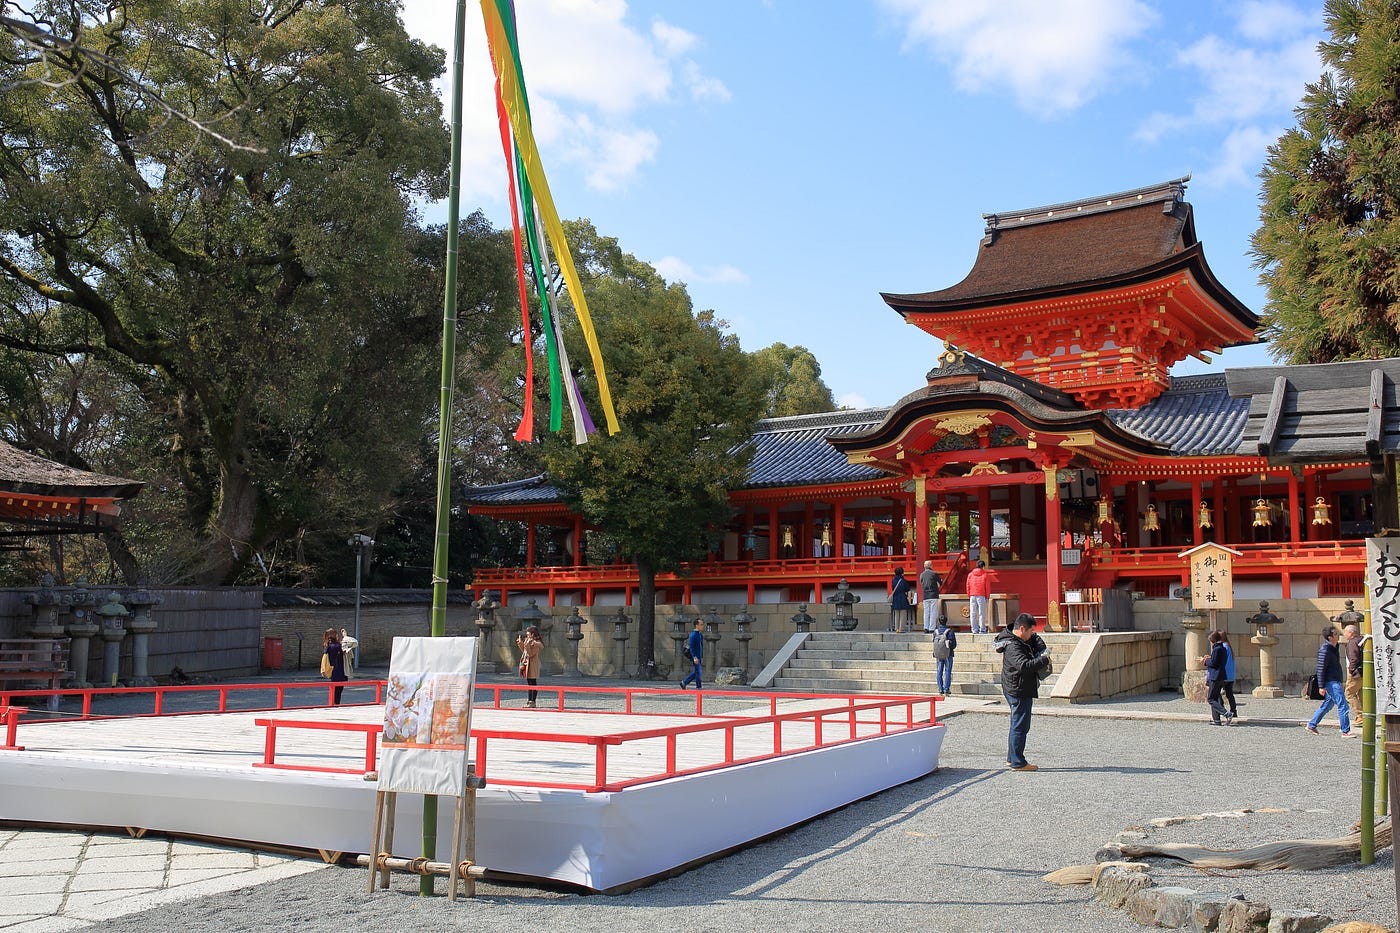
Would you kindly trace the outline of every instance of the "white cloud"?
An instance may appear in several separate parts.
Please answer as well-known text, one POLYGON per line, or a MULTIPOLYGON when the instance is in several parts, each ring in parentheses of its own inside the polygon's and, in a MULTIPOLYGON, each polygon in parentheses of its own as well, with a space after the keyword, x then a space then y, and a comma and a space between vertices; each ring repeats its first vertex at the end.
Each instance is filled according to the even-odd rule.
POLYGON ((1246 0, 1236 6, 1238 29, 1241 36, 1251 41, 1262 42, 1293 37, 1305 33, 1317 27, 1315 11, 1305 11, 1285 2, 1274 0, 1246 0))
POLYGON ((872 407, 869 401, 862 394, 852 392, 842 394, 836 398, 837 407, 858 410, 872 407))
POLYGON ((749 276, 741 270, 731 265, 711 266, 698 269, 678 257, 666 256, 651 264, 668 282, 683 282, 687 284, 721 284, 744 285, 750 282, 749 276))
MULTIPOLYGON (((661 152, 662 140, 648 124, 647 114, 656 108, 677 106, 679 98, 698 102, 727 101, 730 93, 721 80, 707 76, 690 56, 702 42, 696 34, 660 20, 639 28, 628 21, 628 5, 622 0, 532 0, 517 6, 521 54, 535 133, 548 174, 562 161, 578 169, 590 187, 604 192, 622 189, 661 152)), ((464 55, 463 196, 468 202, 504 199, 505 171, 492 93, 493 77, 478 9, 469 4, 464 55)), ((452 7, 433 0, 404 0, 403 18, 411 35, 447 49, 450 61, 454 23, 452 7)))
POLYGON ((1125 45, 1155 23, 1158 15, 1139 0, 1063 0, 1054 4, 1038 0, 1005 0, 951 3, 946 0, 881 0, 881 5, 905 27, 905 48, 924 47, 952 66, 958 87, 969 92, 993 92, 1009 88, 1022 108, 1036 112, 1059 112, 1075 109, 1091 98, 1107 77, 1128 64, 1125 45))
POLYGON ((1221 188, 1237 185, 1247 187, 1255 184, 1267 154, 1268 147, 1281 136, 1282 129, 1268 130, 1253 126, 1244 126, 1231 131, 1220 145, 1218 160, 1203 172, 1197 173, 1194 179, 1206 187, 1221 188))

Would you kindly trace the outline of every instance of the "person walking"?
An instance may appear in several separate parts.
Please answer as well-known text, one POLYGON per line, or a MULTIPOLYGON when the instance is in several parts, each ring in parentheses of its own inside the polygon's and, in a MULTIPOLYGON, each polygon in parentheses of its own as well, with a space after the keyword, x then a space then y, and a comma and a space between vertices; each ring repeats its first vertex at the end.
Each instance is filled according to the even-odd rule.
POLYGON ((1343 630, 1346 637, 1345 648, 1347 678, 1344 693, 1352 709, 1361 710, 1362 670, 1362 639, 1357 624, 1347 624, 1343 630))
POLYGON ((1234 711, 1232 653, 1222 630, 1211 631, 1209 638, 1212 653, 1201 658, 1207 672, 1208 700, 1212 715, 1211 724, 1216 726, 1232 724, 1235 715, 1234 711), (1228 709, 1221 697, 1229 684, 1230 705, 1228 709))
POLYGON ((912 587, 906 578, 904 568, 896 567, 891 584, 891 594, 890 599, 891 613, 888 631, 901 633, 909 631, 913 623, 913 607, 910 601, 912 587))
POLYGON ((520 671, 530 689, 527 694, 526 708, 536 708, 538 693, 537 686, 541 663, 540 659, 543 643, 539 627, 531 624, 522 635, 517 635, 516 644, 521 656, 520 671))
POLYGON ((1305 727, 1309 733, 1318 734, 1317 726, 1325 715, 1335 706, 1338 710, 1339 722, 1342 736, 1349 738, 1358 736, 1350 727, 1350 706, 1344 693, 1343 682, 1343 672, 1338 648, 1339 632, 1334 625, 1329 624, 1322 630, 1322 643, 1318 649, 1316 674, 1319 686, 1323 689, 1325 695, 1321 704, 1305 727))
POLYGON ((938 619, 942 617, 940 595, 941 577, 933 568, 932 560, 926 560, 918 581, 921 599, 923 603, 923 627, 925 632, 932 633, 936 628, 938 619))
POLYGON ((688 684, 693 681, 697 690, 702 689, 701 671, 704 647, 703 630, 704 622, 697 618, 688 639, 686 650, 693 666, 691 673, 679 681, 681 689, 686 689, 688 684))
POLYGON ((940 618, 933 634, 933 652, 936 662, 936 677, 939 694, 946 697, 951 692, 951 680, 954 656, 957 644, 956 633, 948 626, 946 618, 940 618))
POLYGON ((1027 613, 1020 613, 1006 630, 999 632, 995 639, 995 650, 1002 653, 1002 689, 1011 712, 1009 728, 1007 766, 1015 771, 1035 771, 1039 768, 1025 759, 1025 747, 1030 727, 1034 700, 1038 695, 1039 681, 1051 670, 1047 645, 1035 631, 1035 618, 1027 613))
POLYGON ((990 575, 986 569, 986 561, 978 559, 973 569, 968 572, 966 588, 969 599, 969 610, 972 634, 988 633, 987 616, 988 603, 991 591, 991 582, 990 575))
POLYGON ((333 688, 333 705, 340 705, 344 688, 343 683, 348 680, 345 667, 344 654, 340 640, 340 634, 333 628, 328 628, 325 632, 323 638, 323 669, 329 668, 329 679, 334 684, 342 684, 333 688))

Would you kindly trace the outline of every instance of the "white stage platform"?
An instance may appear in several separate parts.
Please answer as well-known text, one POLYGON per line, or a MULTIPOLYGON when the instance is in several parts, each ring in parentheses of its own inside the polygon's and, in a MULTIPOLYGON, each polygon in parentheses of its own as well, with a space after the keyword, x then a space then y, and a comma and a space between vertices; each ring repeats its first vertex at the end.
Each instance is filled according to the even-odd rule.
MULTIPOLYGON (((262 758, 265 732, 254 719, 382 722, 382 706, 366 706, 21 725, 18 740, 26 751, 0 751, 0 820, 161 831, 345 853, 365 853, 370 847, 375 784, 359 776, 254 768, 262 758)), ((619 889, 717 855, 936 770, 946 727, 941 724, 881 735, 873 725, 860 727, 856 741, 596 794, 542 787, 490 786, 478 793, 476 862, 488 871, 559 881, 601 891, 619 889)), ((472 730, 510 730, 596 735, 692 723, 702 720, 695 716, 599 714, 477 707, 472 730)), ((487 779, 585 784, 593 772, 592 747, 528 741, 493 742, 488 753, 487 779)), ((348 768, 363 766, 365 745, 361 733, 279 732, 278 762, 348 768)), ((630 743, 607 760, 610 781, 657 771, 665 753, 661 739, 651 743, 630 743)), ((400 794, 394 854, 416 856, 421 846, 421 798, 400 794)), ((703 767, 723 760, 722 732, 684 745, 679 768, 703 767)), ((735 758, 772 753, 772 724, 735 733, 735 758)), ((440 806, 439 845, 445 850, 452 836, 452 806, 440 806)))

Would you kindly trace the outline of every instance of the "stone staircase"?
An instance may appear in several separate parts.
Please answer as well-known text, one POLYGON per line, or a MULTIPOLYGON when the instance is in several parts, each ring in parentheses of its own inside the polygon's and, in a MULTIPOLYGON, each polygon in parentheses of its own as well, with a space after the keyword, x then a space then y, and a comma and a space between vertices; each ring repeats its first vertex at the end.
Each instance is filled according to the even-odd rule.
MULTIPOLYGON (((792 692, 910 694, 936 693, 936 662, 932 649, 932 637, 922 632, 905 634, 878 632, 814 632, 772 682, 771 690, 792 692)), ((993 634, 973 635, 960 632, 954 659, 951 695, 1000 695, 1001 655, 993 649, 993 634)), ((1056 672, 1041 684, 1040 697, 1047 697, 1077 644, 1077 635, 1043 634, 1056 672)))

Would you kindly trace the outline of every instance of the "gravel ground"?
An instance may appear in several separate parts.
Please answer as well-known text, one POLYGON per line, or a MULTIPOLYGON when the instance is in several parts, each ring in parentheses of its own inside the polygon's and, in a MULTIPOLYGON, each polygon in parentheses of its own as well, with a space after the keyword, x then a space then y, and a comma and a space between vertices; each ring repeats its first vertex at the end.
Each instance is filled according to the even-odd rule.
MULTIPOLYGON (((1297 726, 1315 704, 1298 700, 1243 701, 1241 715, 1254 721, 1230 728, 1207 727, 1202 705, 1166 694, 1132 701, 1036 710, 1027 753, 1042 771, 1013 773, 1004 768, 1007 720, 1003 711, 952 716, 937 773, 834 812, 779 836, 628 894, 609 896, 501 883, 480 883, 475 900, 451 904, 443 897, 419 898, 416 878, 396 873, 391 891, 365 895, 365 869, 342 867, 131 916, 102 925, 113 931, 342 931, 491 929, 497 931, 796 930, 1139 931, 1126 914, 1096 904, 1088 887, 1059 887, 1039 880, 1042 874, 1069 865, 1091 863, 1097 849, 1127 828, 1146 832, 1151 839, 1232 848, 1294 838, 1337 838, 1347 833, 1359 814, 1360 743, 1339 738, 1335 725, 1315 737, 1297 726), (1225 815, 1155 829, 1153 819, 1248 809, 1281 811, 1225 815)), ((1219 892, 1237 891, 1278 908, 1315 909, 1337 920, 1364 920, 1396 928, 1396 888, 1389 849, 1371 866, 1309 872, 1198 871, 1173 862, 1154 862, 1150 871, 1156 882, 1219 892)), ((659 833, 685 832, 679 821, 656 827, 659 833)))

